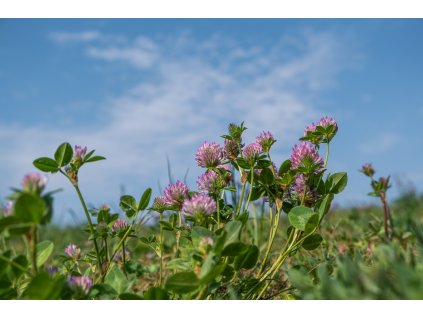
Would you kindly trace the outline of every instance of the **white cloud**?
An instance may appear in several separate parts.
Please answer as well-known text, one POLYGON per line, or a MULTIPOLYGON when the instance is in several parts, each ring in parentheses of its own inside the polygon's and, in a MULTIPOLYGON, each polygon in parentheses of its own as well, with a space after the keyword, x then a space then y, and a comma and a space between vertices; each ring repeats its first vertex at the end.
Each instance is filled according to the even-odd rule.
POLYGON ((392 132, 385 132, 367 140, 358 146, 360 151, 366 154, 380 154, 388 151, 393 149, 397 145, 398 145, 401 140, 401 138, 399 134, 392 132))
MULTIPOLYGON (((140 37, 125 46, 92 42, 106 36, 94 31, 82 33, 55 33, 54 40, 58 43, 77 41, 90 43, 88 47, 83 48, 90 58, 109 63, 120 62, 126 63, 140 72, 150 72, 149 80, 142 80, 124 94, 107 103, 100 111, 105 112, 108 124, 68 130, 52 125, 48 127, 0 126, 0 142, 9 147, 7 154, 0 157, 0 166, 8 167, 7 178, 3 178, 0 185, 2 190, 14 181, 16 185, 21 175, 32 168, 31 158, 53 153, 57 145, 66 140, 72 143, 83 144, 96 149, 109 159, 83 172, 83 185, 92 201, 99 203, 112 195, 117 201, 120 183, 128 185, 128 192, 140 192, 146 185, 155 188, 159 179, 164 186, 167 182, 166 155, 170 157, 173 174, 182 178, 187 168, 191 169, 189 177, 193 184, 200 170, 195 168, 194 155, 197 148, 204 140, 219 140, 228 123, 245 121, 247 127, 246 142, 250 142, 262 130, 271 130, 279 141, 275 146, 275 159, 280 163, 283 154, 287 155, 306 123, 316 119, 318 111, 313 105, 314 94, 335 82, 336 76, 345 65, 339 40, 332 34, 304 33, 294 56, 284 56, 292 47, 284 41, 278 41, 270 50, 242 46, 234 40, 219 35, 197 43, 187 34, 159 39, 140 37)), ((68 198, 70 190, 57 175, 51 178, 55 185, 67 188, 67 194, 61 197, 68 198)), ((61 207, 65 207, 67 203, 63 198, 61 207)))
POLYGON ((49 34, 49 38, 55 42, 59 44, 63 44, 73 42, 89 42, 101 39, 102 37, 101 33, 97 31, 83 31, 81 32, 53 32, 49 34))

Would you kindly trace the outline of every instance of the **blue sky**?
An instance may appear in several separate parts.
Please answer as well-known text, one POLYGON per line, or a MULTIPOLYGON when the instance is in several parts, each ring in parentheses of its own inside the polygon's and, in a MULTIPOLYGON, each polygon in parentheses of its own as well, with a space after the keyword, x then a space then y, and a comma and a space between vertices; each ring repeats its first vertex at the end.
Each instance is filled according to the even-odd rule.
MULTIPOLYGON (((423 126, 423 19, 372 20, 276 19, 191 20, 155 19, 100 20, 60 19, 38 20, 1 19, 0 24, 0 166, 0 198, 6 198, 10 186, 18 186, 23 175, 33 170, 32 159, 53 153, 57 145, 65 141, 95 149, 109 160, 85 167, 80 176, 81 187, 88 201, 94 204, 108 203, 116 207, 121 191, 138 196, 148 185, 158 193, 159 183, 164 188, 167 184, 166 155, 170 158, 174 179, 182 179, 189 168, 188 183, 193 187, 201 170, 195 166, 194 155, 198 147, 204 140, 219 141, 228 123, 245 121, 247 127, 246 142, 252 141, 263 130, 271 130, 278 141, 273 148, 273 157, 278 165, 287 157, 306 125, 324 115, 335 117, 339 124, 339 133, 333 143, 329 171, 348 171, 350 180, 348 187, 337 201, 340 205, 362 204, 371 201, 366 195, 369 190, 368 180, 357 172, 363 162, 373 162, 378 173, 394 177, 392 196, 396 197, 401 188, 396 180, 401 180, 402 187, 413 185, 422 192, 423 172, 421 167, 423 126)), ((65 190, 56 197, 56 222, 70 221, 68 209, 74 209, 79 218, 83 217, 72 189, 58 174, 49 177, 49 190, 59 187, 65 190)))

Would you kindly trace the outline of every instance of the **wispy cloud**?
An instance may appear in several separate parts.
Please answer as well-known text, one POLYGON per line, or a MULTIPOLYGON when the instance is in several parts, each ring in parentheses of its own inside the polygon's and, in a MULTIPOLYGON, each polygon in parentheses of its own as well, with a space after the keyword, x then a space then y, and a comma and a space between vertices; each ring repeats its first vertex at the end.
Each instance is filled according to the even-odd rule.
POLYGON ((399 134, 392 132, 386 132, 373 137, 369 137, 369 139, 365 141, 358 146, 360 151, 366 154, 373 155, 377 154, 381 154, 388 151, 393 149, 397 145, 398 145, 401 140, 401 136, 399 134))
MULTIPOLYGON (((246 142, 251 141, 262 129, 271 130, 279 141, 275 147, 275 160, 282 160, 282 154, 287 155, 305 124, 323 114, 314 106, 316 94, 336 81, 336 76, 347 64, 340 40, 335 34, 305 32, 294 42, 283 38, 267 49, 259 47, 242 45, 235 40, 219 35, 197 42, 187 34, 159 39, 140 37, 123 45, 95 41, 107 36, 95 31, 80 33, 53 33, 50 39, 59 44, 75 41, 86 43, 80 50, 96 63, 125 63, 136 72, 148 72, 148 76, 122 94, 109 101, 98 111, 104 113, 108 124, 100 124, 66 131, 54 125, 46 127, 4 126, 0 131, 0 143, 10 146, 8 153, 0 158, 0 166, 8 168, 9 178, 1 178, 1 189, 5 188, 5 181, 15 180, 26 171, 31 170, 31 158, 52 153, 56 145, 65 140, 97 149, 109 159, 84 173, 88 195, 95 200, 104 200, 113 188, 117 191, 121 183, 128 185, 128 190, 139 191, 140 186, 154 186, 159 178, 163 185, 166 181, 166 154, 170 157, 174 175, 182 177, 187 169, 195 166, 194 154, 199 144, 205 140, 218 140, 229 122, 245 122, 248 129, 246 142), (287 55, 291 51, 296 54, 287 55)), ((190 179, 193 184, 200 170, 195 168, 190 174, 190 179)))

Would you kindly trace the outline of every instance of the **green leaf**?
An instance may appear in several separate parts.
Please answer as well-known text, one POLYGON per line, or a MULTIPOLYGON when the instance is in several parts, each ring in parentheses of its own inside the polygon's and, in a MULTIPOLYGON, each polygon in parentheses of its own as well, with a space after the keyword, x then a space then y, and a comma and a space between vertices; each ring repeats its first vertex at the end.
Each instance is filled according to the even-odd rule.
POLYGON ((260 181, 264 184, 269 185, 273 184, 273 183, 275 179, 274 174, 272 170, 268 168, 263 168, 260 174, 260 181))
POLYGON ((264 192, 265 190, 261 187, 253 187, 250 200, 251 202, 259 199, 264 192))
POLYGON ((119 299, 122 300, 142 300, 143 298, 136 294, 132 293, 123 293, 119 295, 119 299))
POLYGON ((121 209, 125 212, 127 217, 130 218, 134 217, 137 212, 137 203, 134 197, 133 197, 129 195, 125 195, 120 198, 120 205, 121 209))
POLYGON ((54 277, 56 278, 51 278, 49 274, 45 272, 41 272, 31 281, 26 289, 23 294, 23 299, 44 300, 50 300, 59 299, 64 283, 64 278, 60 276, 54 277))
POLYGON ((201 270, 199 275, 200 281, 200 283, 204 285, 209 283, 223 272, 226 266, 226 263, 222 262, 220 262, 219 258, 216 258, 214 253, 213 252, 208 255, 201 268, 201 270))
POLYGON ((305 230, 304 231, 305 235, 307 235, 314 232, 318 226, 319 224, 319 215, 316 213, 314 213, 308 220, 305 226, 305 230))
POLYGON ((183 272, 177 273, 172 276, 168 278, 165 285, 166 289, 178 294, 182 294, 194 291, 200 286, 200 282, 194 272, 190 271, 188 272, 183 272))
POLYGON ((12 260, 14 261, 10 263, 12 271, 16 278, 18 278, 23 274, 27 271, 22 270, 21 267, 26 268, 27 268, 28 265, 28 261, 25 255, 19 255, 12 260), (19 265, 20 265, 20 267, 16 266, 19 265))
POLYGON ((89 159, 84 161, 86 163, 94 162, 102 160, 105 160, 106 158, 102 156, 94 156, 90 158, 89 159))
POLYGON ((114 265, 107 275, 105 279, 105 283, 111 286, 117 293, 121 294, 127 292, 129 286, 128 285, 128 281, 124 273, 120 270, 118 266, 114 265))
POLYGON ((53 242, 47 240, 37 244, 36 251, 37 249, 37 267, 39 267, 43 265, 48 259, 52 253, 54 248, 54 246, 53 242))
POLYGON ((329 194, 325 196, 321 202, 318 210, 320 222, 328 212, 330 208, 332 200, 333 200, 334 196, 333 194, 329 194))
POLYGON ((259 250, 257 246, 255 245, 250 245, 245 253, 236 257, 235 259, 234 266, 235 269, 238 270, 242 268, 245 269, 250 269, 254 267, 257 263, 259 255, 259 250))
POLYGON ((146 209, 150 201, 151 196, 152 192, 152 190, 151 188, 147 188, 144 192, 140 200, 138 207, 138 211, 141 211, 146 209))
POLYGON ((243 168, 244 169, 249 169, 250 167, 250 165, 246 162, 244 158, 237 158, 236 161, 239 167, 243 168))
POLYGON ((336 194, 342 192, 346 186, 348 181, 348 177, 346 172, 339 172, 341 173, 336 173, 329 176, 327 180, 328 188, 328 192, 336 194))
POLYGON ((306 249, 307 250, 313 250, 317 248, 321 243, 323 240, 323 239, 320 234, 314 233, 306 238, 302 244, 302 247, 306 249))
POLYGON ((155 287, 154 286, 145 292, 144 293, 144 299, 147 300, 169 300, 169 295, 166 290, 162 289, 163 288, 155 287))
POLYGON ((14 213, 17 218, 22 221, 26 222, 30 222, 36 224, 40 223, 41 220, 47 212, 46 206, 43 200, 37 196, 29 193, 22 193, 19 197, 15 204, 14 213))
POLYGON ((248 245, 245 244, 239 241, 238 242, 234 242, 226 245, 223 250, 221 255, 224 256, 235 256, 240 255, 246 253, 248 249, 248 245))
POLYGON ((288 218, 291 225, 296 228, 302 231, 304 231, 307 223, 308 221, 314 213, 313 210, 307 207, 303 206, 299 206, 292 208, 288 214, 288 218))
POLYGON ((278 175, 281 176, 290 170, 291 166, 291 161, 288 159, 284 161, 281 165, 278 171, 278 175))
POLYGON ((227 233, 226 240, 225 239, 227 245, 228 244, 232 242, 237 241, 242 227, 242 222, 234 220, 229 222, 225 225, 224 229, 227 233))
POLYGON ((68 164, 69 164, 72 159, 73 154, 73 150, 70 144, 66 142, 63 142, 57 149, 54 156, 58 167, 62 167, 67 165, 68 164))
POLYGON ((33 161, 33 165, 40 170, 44 172, 57 172, 59 168, 58 165, 55 160, 45 157, 41 157, 43 158, 39 158, 33 161))

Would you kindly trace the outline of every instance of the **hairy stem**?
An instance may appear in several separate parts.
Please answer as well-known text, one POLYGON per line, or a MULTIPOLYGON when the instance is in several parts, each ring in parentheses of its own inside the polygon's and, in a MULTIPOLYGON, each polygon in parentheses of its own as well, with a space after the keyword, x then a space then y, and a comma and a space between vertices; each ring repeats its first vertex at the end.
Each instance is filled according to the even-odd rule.
MULTIPOLYGON (((159 247, 160 251, 160 263, 159 280, 159 284, 160 288, 162 286, 163 278, 163 240, 164 242, 163 235, 163 226, 160 222, 160 243, 159 247)), ((164 220, 163 219, 163 215, 164 214, 160 213, 160 221, 164 220)))
POLYGON ((37 228, 35 224, 32 228, 32 234, 32 255, 31 260, 32 258, 32 263, 33 271, 34 275, 37 275, 38 271, 37 264, 37 228))
POLYGON ((328 162, 330 149, 330 142, 328 142, 327 145, 326 150, 326 154, 324 164, 324 168, 326 168, 328 162))

